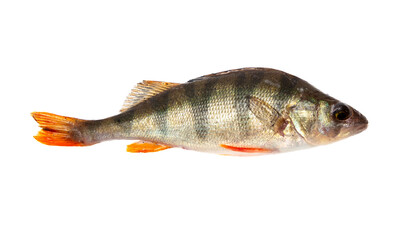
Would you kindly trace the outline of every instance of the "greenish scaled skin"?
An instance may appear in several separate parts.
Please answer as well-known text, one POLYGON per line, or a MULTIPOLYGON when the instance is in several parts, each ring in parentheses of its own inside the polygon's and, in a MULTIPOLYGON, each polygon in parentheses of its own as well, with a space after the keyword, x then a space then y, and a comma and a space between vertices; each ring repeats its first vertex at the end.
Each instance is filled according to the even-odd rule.
POLYGON ((263 68, 243 68, 204 76, 170 88, 138 103, 121 114, 106 119, 86 122, 81 128, 82 136, 85 143, 90 144, 113 139, 136 139, 176 147, 200 151, 227 154, 235 154, 240 155, 240 153, 223 147, 223 145, 239 148, 265 149, 269 152, 282 152, 305 147, 330 143, 363 131, 367 126, 367 120, 356 110, 346 105, 348 109, 349 118, 344 121, 337 119, 334 111, 339 101, 321 92, 302 79, 278 70, 263 68))

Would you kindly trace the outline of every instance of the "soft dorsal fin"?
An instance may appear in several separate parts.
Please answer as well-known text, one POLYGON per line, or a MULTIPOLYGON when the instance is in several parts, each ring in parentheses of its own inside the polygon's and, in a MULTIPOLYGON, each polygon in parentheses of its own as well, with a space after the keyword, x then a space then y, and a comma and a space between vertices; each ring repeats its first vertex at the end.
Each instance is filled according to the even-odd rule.
POLYGON ((143 82, 139 83, 133 88, 125 101, 123 106, 119 112, 123 112, 127 110, 133 106, 149 98, 167 90, 175 86, 180 85, 179 83, 175 83, 167 82, 156 81, 144 80, 143 82))

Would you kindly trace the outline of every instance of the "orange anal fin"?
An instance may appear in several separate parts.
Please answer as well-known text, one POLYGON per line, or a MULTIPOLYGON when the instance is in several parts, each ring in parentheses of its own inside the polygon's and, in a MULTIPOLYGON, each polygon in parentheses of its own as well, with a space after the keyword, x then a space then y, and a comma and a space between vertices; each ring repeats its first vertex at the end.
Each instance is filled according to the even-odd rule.
POLYGON ((127 150, 128 152, 139 153, 143 153, 156 152, 164 150, 171 148, 170 146, 154 143, 150 142, 146 142, 140 141, 141 142, 136 142, 131 144, 127 146, 127 150))
POLYGON ((252 153, 271 153, 278 152, 275 150, 262 148, 244 147, 238 147, 222 144, 220 146, 226 149, 237 152, 252 153))

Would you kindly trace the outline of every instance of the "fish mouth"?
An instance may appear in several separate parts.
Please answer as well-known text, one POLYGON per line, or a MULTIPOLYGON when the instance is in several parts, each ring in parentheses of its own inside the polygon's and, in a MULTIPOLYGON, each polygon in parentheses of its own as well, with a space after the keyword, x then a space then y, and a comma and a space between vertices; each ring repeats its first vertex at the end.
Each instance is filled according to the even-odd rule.
POLYGON ((353 119, 352 128, 353 132, 357 134, 367 129, 368 125, 368 121, 366 117, 356 110, 354 110, 355 114, 356 117, 353 119))
POLYGON ((362 132, 367 129, 368 125, 368 123, 361 123, 363 124, 359 124, 354 127, 354 131, 356 134, 362 132))

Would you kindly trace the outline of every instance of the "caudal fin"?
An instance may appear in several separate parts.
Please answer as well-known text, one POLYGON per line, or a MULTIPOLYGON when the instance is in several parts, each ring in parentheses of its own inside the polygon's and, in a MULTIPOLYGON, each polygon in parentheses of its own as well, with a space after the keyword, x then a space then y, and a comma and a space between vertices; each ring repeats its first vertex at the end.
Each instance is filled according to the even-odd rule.
POLYGON ((47 145, 62 146, 85 146, 85 145, 81 138, 80 133, 77 128, 80 123, 84 121, 79 119, 69 117, 61 116, 55 114, 43 112, 34 112, 30 115, 38 122, 40 127, 42 128, 34 138, 38 141, 42 143, 47 145))

